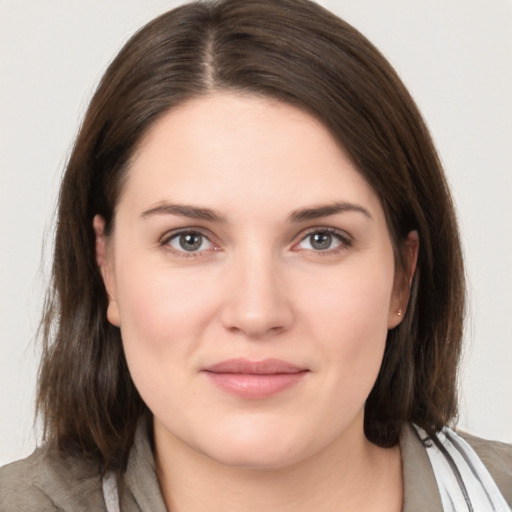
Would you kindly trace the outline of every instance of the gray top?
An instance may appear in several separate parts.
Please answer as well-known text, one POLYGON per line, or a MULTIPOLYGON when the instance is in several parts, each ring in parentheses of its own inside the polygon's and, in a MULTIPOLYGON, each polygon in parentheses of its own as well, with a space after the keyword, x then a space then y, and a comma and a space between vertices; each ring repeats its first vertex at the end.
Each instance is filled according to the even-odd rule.
MULTIPOLYGON (((101 478, 96 468, 76 458, 55 458, 44 447, 38 449, 28 458, 8 465, 0 469, 0 512, 25 511, 51 512, 58 511, 78 512, 85 511, 106 511, 101 478)), ((154 459, 146 431, 141 426, 137 431, 134 444, 130 454, 124 487, 120 489, 121 512, 167 512, 158 484, 154 459)), ((434 475, 426 451, 412 427, 405 427, 400 440, 403 466, 404 488, 404 502, 402 512, 442 512, 442 506, 434 475)), ((512 445, 484 440, 466 434, 462 435, 478 455, 491 474, 512 510, 512 445)))

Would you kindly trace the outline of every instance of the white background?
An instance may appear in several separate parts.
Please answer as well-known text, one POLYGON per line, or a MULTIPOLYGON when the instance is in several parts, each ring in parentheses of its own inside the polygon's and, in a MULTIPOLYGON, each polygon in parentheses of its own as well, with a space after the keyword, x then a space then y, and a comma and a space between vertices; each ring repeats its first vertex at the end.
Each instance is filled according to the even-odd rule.
MULTIPOLYGON (((470 313, 467 325, 465 354, 461 382, 461 426, 479 435, 512 442, 512 171, 512 2, 508 0, 331 0, 322 3, 357 27, 377 45, 397 69, 419 105, 434 136, 452 186, 460 218, 466 254, 470 299, 470 313)), ((180 2, 157 0, 22 0, 0 0, 0 465, 31 453, 38 435, 33 426, 33 401, 38 352, 34 341, 48 268, 55 203, 60 176, 80 121, 93 90, 107 64, 137 27, 180 2), (40 266, 46 234, 45 264, 40 266)))

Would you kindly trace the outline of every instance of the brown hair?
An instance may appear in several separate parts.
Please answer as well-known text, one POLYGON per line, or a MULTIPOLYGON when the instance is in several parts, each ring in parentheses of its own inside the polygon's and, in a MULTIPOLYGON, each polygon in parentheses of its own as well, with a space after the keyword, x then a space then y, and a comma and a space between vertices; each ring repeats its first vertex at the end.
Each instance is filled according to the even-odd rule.
POLYGON ((128 163, 149 127, 168 110, 188 99, 220 89, 273 97, 304 109, 322 121, 350 154, 358 168, 377 193, 384 207, 398 265, 400 261, 400 244, 411 230, 418 230, 420 241, 418 265, 405 318, 397 328, 389 331, 384 358, 378 379, 366 402, 365 433, 370 441, 385 447, 396 444, 404 422, 411 421, 433 433, 449 422, 456 414, 456 373, 461 344, 465 294, 462 258, 453 206, 443 172, 428 132, 413 101, 390 64, 357 30, 309 0, 223 0, 215 2, 194 2, 165 13, 135 34, 109 66, 90 104, 71 155, 61 187, 51 289, 42 322, 44 350, 39 379, 38 410, 43 414, 46 439, 66 453, 93 457, 105 468, 124 468, 139 417, 150 414, 131 381, 124 355, 120 333, 106 318, 107 297, 95 259, 95 238, 92 226, 94 214, 101 214, 111 228, 128 163))

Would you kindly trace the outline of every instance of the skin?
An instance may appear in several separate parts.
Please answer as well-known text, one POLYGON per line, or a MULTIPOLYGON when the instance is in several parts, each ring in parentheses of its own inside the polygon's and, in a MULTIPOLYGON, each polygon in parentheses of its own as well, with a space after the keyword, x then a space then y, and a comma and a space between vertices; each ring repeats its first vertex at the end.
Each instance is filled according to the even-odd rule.
POLYGON ((115 215, 115 227, 107 240, 102 217, 96 216, 97 257, 110 299, 108 311, 109 322, 120 327, 129 368, 136 387, 154 415, 155 454, 162 493, 168 509, 182 512, 221 509, 233 511, 272 510, 360 510, 399 511, 403 500, 400 449, 381 449, 369 442, 363 432, 364 403, 374 383, 381 364, 388 329, 394 328, 401 321, 415 265, 418 245, 417 235, 412 232, 403 247, 407 271, 396 272, 392 245, 381 204, 376 195, 343 150, 320 122, 297 108, 270 99, 218 92, 190 101, 166 114, 151 128, 132 162, 115 215), (244 399, 217 388, 202 370, 211 365, 235 357, 258 361, 269 358, 283 359, 308 371, 297 385, 264 399, 244 399), (191 218, 168 205, 186 205, 214 211, 217 218, 191 218), (186 251, 180 244, 179 232, 200 233, 198 250, 186 251), (317 211, 319 207, 341 203, 346 207, 337 213, 317 211), (297 211, 316 209, 317 218, 299 217, 297 211), (326 243, 322 248, 314 244, 313 233, 326 243))

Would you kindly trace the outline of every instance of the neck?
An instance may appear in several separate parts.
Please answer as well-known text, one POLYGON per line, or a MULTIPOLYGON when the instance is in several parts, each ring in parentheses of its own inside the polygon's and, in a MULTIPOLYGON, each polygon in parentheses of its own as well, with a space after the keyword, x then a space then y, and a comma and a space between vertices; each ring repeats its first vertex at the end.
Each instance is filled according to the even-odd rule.
POLYGON ((324 512, 374 512, 397 512, 401 510, 403 488, 400 451, 398 447, 387 449, 377 447, 366 439, 361 429, 361 436, 342 436, 320 452, 304 460, 278 468, 244 468, 228 466, 218 462, 173 438, 164 437, 155 430, 156 460, 161 490, 168 510, 174 512, 204 512, 214 510, 228 510, 232 512, 260 512, 266 510, 285 512, 319 511, 324 512))

